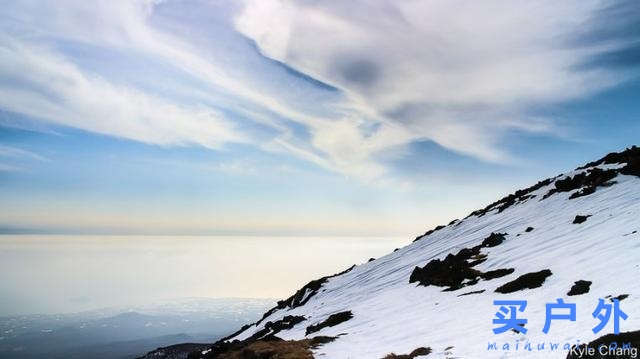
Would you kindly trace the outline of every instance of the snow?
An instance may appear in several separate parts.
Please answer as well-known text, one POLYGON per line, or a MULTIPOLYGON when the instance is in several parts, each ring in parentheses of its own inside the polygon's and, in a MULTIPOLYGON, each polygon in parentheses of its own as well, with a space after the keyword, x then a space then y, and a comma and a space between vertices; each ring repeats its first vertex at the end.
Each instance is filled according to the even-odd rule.
MULTIPOLYGON (((598 335, 591 332, 598 322, 591 315, 601 297, 629 294, 628 298, 620 302, 621 309, 629 315, 629 319, 620 322, 621 331, 640 330, 640 260, 640 234, 632 232, 640 229, 640 177, 618 175, 615 185, 598 188, 594 194, 569 200, 571 192, 557 193, 541 201, 543 196, 553 187, 553 183, 534 192, 535 197, 507 208, 500 214, 495 209, 480 217, 472 216, 448 226, 381 258, 358 266, 346 273, 329 279, 303 307, 278 309, 257 326, 252 326, 231 339, 244 339, 261 329, 267 321, 276 321, 287 315, 303 315, 308 319, 288 330, 279 332, 277 336, 284 339, 305 339, 305 327, 324 320, 331 314, 348 310, 352 311, 354 318, 333 327, 327 327, 310 336, 341 336, 313 351, 316 358, 383 358, 387 353, 406 354, 419 347, 430 347, 433 351, 428 358, 565 358, 568 352, 561 347, 566 344, 585 343, 613 331, 612 320, 598 335), (502 268, 515 268, 515 272, 502 278, 486 281, 451 292, 443 292, 441 287, 411 285, 408 278, 415 266, 423 267, 429 261, 479 244, 492 232, 508 233, 505 242, 495 247, 481 249, 489 258, 474 268, 482 272, 502 268), (510 332, 494 335, 492 320, 497 310, 493 300, 528 300, 528 307, 518 316, 529 319, 527 335, 510 332), (526 273, 538 271, 549 268, 553 273, 541 287, 508 294, 494 293, 496 288, 526 273), (549 334, 542 333, 545 317, 545 304, 555 302, 558 297, 577 305, 577 322, 553 321, 549 334), (593 281, 589 293, 572 297, 565 295, 577 280, 593 281), (592 215, 583 224, 571 224, 577 214, 592 215), (487 351, 487 345, 495 341, 499 350, 487 351), (549 342, 559 343, 559 350, 549 351, 549 342), (463 293, 479 290, 485 293, 457 297, 463 293), (522 350, 526 343, 531 343, 533 351, 522 350), (544 351, 534 349, 542 342, 546 343, 544 351), (509 343, 511 350, 502 351, 503 343, 509 343), (525 232, 526 227, 534 227, 533 232, 525 232)), ((600 165, 600 169, 619 168, 619 165, 600 165)), ((566 174, 575 175, 583 169, 566 174)))

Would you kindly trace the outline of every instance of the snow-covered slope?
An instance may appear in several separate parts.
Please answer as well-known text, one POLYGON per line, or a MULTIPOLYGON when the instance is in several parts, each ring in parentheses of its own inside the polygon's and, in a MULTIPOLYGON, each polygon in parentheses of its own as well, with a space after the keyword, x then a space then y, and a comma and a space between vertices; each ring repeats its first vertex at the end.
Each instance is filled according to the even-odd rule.
POLYGON ((613 320, 597 335, 591 331, 599 322, 591 316, 600 299, 621 296, 620 307, 630 317, 620 322, 621 331, 640 330, 640 149, 634 147, 563 175, 543 181, 439 229, 431 231, 404 248, 335 276, 314 281, 267 313, 262 320, 227 338, 226 342, 260 339, 272 335, 288 340, 297 340, 319 336, 337 337, 332 341, 313 350, 315 358, 382 358, 389 353, 406 354, 421 346, 431 348, 430 358, 538 357, 543 358, 565 358, 568 352, 561 349, 566 344, 585 343, 613 331, 613 320), (492 304, 494 300, 528 300, 528 306, 518 316, 528 319, 526 335, 510 331, 494 335, 492 320, 498 308, 492 304), (555 302, 558 297, 577 305, 577 321, 553 321, 548 335, 542 332, 545 320, 545 303, 555 302), (532 287, 508 293, 510 286, 501 287, 525 274, 539 272, 539 283, 528 282, 532 287), (571 287, 579 280, 592 281, 588 293, 568 296, 571 287), (560 347, 552 352, 548 343, 559 343, 560 347), (488 343, 497 343, 497 350, 488 350, 488 343), (533 351, 524 350, 525 343, 531 343, 533 351), (538 351, 536 345, 546 343, 545 349, 538 351), (502 350, 505 343, 509 344, 510 350, 502 350))

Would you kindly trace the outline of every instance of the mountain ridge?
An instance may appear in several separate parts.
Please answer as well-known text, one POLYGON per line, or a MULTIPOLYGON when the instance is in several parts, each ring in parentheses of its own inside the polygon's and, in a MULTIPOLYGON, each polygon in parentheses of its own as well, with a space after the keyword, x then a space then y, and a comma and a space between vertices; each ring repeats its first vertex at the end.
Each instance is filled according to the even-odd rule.
MULTIPOLYGON (((507 355, 515 357, 567 357, 568 352, 490 352, 486 343, 499 342, 513 343, 546 341, 550 338, 533 329, 526 338, 514 332, 499 337, 491 332, 493 312, 492 299, 524 298, 535 304, 530 306, 538 321, 546 302, 566 296, 576 284, 590 282, 588 290, 566 298, 576 299, 583 311, 581 327, 576 330, 563 323, 553 324, 576 333, 557 340, 573 347, 598 338, 590 331, 587 313, 596 298, 632 298, 622 302, 640 311, 640 307, 633 298, 640 295, 640 287, 631 281, 640 271, 635 261, 640 253, 640 239, 637 235, 640 215, 640 148, 633 146, 621 152, 614 152, 567 173, 546 179, 508 195, 465 217, 427 231, 408 245, 378 259, 308 283, 286 300, 281 301, 258 321, 244 326, 238 331, 215 343, 208 350, 190 353, 189 358, 230 358, 258 342, 303 342, 318 336, 322 344, 306 343, 296 357, 360 358, 409 357, 419 348, 429 348, 429 357, 490 357, 507 355), (604 263, 590 252, 596 249, 618 262, 604 263), (463 317, 471 329, 464 329, 450 319, 463 317), (487 309, 486 315, 478 316, 478 306, 487 309)), ((640 329, 640 321, 632 317, 623 325, 632 329, 640 329)))

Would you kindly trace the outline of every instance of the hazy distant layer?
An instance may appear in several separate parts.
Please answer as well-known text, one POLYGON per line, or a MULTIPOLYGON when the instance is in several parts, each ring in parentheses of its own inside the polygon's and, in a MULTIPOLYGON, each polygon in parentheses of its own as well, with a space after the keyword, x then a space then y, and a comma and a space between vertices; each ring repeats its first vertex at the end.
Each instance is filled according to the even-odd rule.
POLYGON ((31 313, 77 312, 106 306, 131 305, 178 297, 233 297, 284 298, 313 278, 337 272, 349 266, 386 253, 407 243, 408 239, 386 238, 251 237, 177 237, 173 236, 155 237, 131 236, 6 236, 0 236, 0 315, 31 313))
POLYGON ((0 358, 7 359, 113 359, 136 358, 153 349, 183 342, 207 343, 229 334, 245 323, 254 321, 261 317, 262 313, 275 304, 273 299, 211 298, 181 298, 172 300, 138 306, 115 307, 69 314, 27 315, 0 317, 0 358))

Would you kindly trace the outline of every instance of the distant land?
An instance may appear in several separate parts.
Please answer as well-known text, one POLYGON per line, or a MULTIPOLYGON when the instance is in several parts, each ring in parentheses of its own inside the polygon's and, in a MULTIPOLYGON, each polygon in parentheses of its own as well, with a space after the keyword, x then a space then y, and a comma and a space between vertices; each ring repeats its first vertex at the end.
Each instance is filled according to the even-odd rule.
POLYGON ((270 299, 217 298, 186 298, 142 306, 109 308, 70 314, 4 316, 0 318, 0 359, 34 359, 38 358, 61 359, 79 359, 83 358, 102 359, 135 358, 155 348, 185 342, 211 342, 231 333, 246 322, 258 319, 263 312, 276 302, 270 299))

